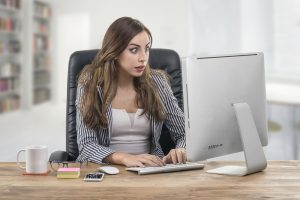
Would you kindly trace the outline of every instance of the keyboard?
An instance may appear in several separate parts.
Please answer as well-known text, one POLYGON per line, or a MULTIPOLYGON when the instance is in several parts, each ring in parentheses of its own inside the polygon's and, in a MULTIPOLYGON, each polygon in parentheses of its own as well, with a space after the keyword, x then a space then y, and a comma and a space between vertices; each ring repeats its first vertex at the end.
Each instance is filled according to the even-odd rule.
POLYGON ((139 175, 141 175, 151 174, 158 173, 173 172, 189 170, 202 169, 204 168, 204 164, 202 163, 192 162, 188 162, 184 164, 166 164, 165 166, 159 167, 130 167, 125 169, 128 171, 133 171, 138 172, 139 175))

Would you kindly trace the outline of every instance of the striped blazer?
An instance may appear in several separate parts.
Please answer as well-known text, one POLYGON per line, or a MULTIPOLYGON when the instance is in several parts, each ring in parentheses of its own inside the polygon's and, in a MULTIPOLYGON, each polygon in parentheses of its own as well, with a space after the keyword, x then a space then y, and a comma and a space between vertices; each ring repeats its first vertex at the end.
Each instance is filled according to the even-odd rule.
MULTIPOLYGON (((166 79, 159 75, 153 75, 152 77, 157 87, 164 106, 165 111, 166 115, 164 122, 156 122, 153 118, 150 117, 151 131, 151 141, 150 154, 158 156, 161 158, 165 156, 159 143, 159 139, 161 134, 163 123, 166 125, 169 130, 172 139, 176 145, 176 148, 185 148, 186 144, 185 132, 184 115, 181 109, 179 108, 177 100, 174 95, 166 79)), ((77 140, 79 151, 79 155, 76 161, 88 161, 98 163, 100 164, 104 162, 103 159, 116 151, 110 149, 110 139, 112 123, 112 109, 110 104, 106 115, 107 117, 108 123, 107 127, 102 127, 99 131, 95 131, 91 129, 87 128, 83 121, 81 113, 79 107, 80 100, 83 93, 83 87, 79 84, 77 88, 76 107, 76 118, 77 140)), ((98 87, 98 92, 101 100, 103 98, 103 93, 101 87, 98 87)))

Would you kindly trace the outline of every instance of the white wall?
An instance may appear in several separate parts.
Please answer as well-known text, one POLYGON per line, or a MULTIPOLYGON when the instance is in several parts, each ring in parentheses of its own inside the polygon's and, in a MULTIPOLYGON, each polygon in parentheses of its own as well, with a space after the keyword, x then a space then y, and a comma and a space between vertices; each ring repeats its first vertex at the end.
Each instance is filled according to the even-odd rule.
POLYGON ((191 20, 190 36, 191 44, 190 54, 195 55, 219 54, 230 53, 235 53, 239 51, 241 47, 241 33, 240 0, 229 0, 225 1, 221 0, 191 0, 190 6, 191 14, 190 18, 191 20))
POLYGON ((241 51, 244 52, 257 52, 259 51, 264 52, 265 63, 265 67, 268 74, 273 72, 274 63, 273 61, 274 57, 273 53, 274 45, 274 37, 273 14, 273 0, 263 0, 265 1, 257 0, 241 0, 240 10, 241 16, 241 51))
POLYGON ((34 107, 30 110, 23 111, 17 111, 5 114, 5 116, 0 116, 0 162, 8 161, 12 162, 16 161, 17 151, 26 147, 26 146, 38 144, 47 145, 48 147, 49 154, 54 151, 59 150, 64 150, 66 145, 65 140, 65 106, 63 105, 56 105, 52 103, 47 103, 34 107))
POLYGON ((69 56, 73 51, 88 49, 100 48, 102 39, 109 25, 118 18, 124 16, 129 16, 138 19, 148 27, 152 33, 153 37, 153 47, 168 48, 176 50, 182 56, 186 56, 188 49, 188 44, 187 37, 188 33, 187 14, 187 1, 183 0, 166 0, 162 1, 158 0, 147 1, 133 0, 122 1, 118 0, 105 1, 103 0, 88 0, 84 1, 78 0, 55 0, 52 2, 54 10, 54 20, 53 27, 55 30, 54 50, 55 54, 55 69, 58 76, 56 84, 57 94, 56 98, 58 102, 65 102, 66 98, 66 91, 67 69, 69 56), (72 22, 67 22, 66 19, 72 19, 72 22), (90 19, 84 21, 82 15, 86 19, 90 19))
POLYGON ((300 4, 300 0, 287 0, 283 1, 277 0, 273 0, 274 8, 274 59, 275 57, 274 63, 275 71, 278 73, 283 74, 283 73, 298 79, 299 81, 300 73, 300 58, 299 54, 300 50, 300 10, 299 12, 300 4))

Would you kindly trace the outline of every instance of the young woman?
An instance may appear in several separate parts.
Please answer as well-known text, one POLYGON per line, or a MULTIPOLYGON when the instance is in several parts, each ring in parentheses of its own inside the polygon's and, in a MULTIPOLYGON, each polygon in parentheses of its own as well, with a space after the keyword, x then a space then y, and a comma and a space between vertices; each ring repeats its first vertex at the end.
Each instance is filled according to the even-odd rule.
POLYGON ((108 29, 103 40, 102 47, 91 64, 84 67, 79 77, 77 91, 77 97, 76 101, 77 115, 76 121, 77 127, 77 134, 79 149, 79 155, 76 161, 89 161, 99 163, 107 163, 124 165, 128 167, 139 166, 162 166, 168 163, 185 163, 186 159, 185 144, 184 115, 179 107, 177 102, 168 83, 166 76, 163 72, 151 69, 148 64, 149 52, 152 42, 152 37, 150 32, 140 21, 127 17, 122 17, 113 22, 108 29), (173 149, 165 156, 159 144, 159 140, 163 123, 167 126, 176 145, 176 149, 173 149))

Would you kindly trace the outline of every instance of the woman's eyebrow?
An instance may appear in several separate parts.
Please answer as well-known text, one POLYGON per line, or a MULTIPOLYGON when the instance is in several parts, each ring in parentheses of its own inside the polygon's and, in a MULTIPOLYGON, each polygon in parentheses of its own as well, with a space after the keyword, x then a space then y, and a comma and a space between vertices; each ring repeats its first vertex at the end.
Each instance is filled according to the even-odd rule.
POLYGON ((134 43, 132 43, 128 45, 132 45, 135 46, 140 47, 140 45, 134 43))
MULTIPOLYGON (((139 44, 131 43, 128 45, 133 45, 139 47, 141 46, 139 44)), ((147 46, 151 43, 150 42, 145 45, 146 46, 147 46)))

